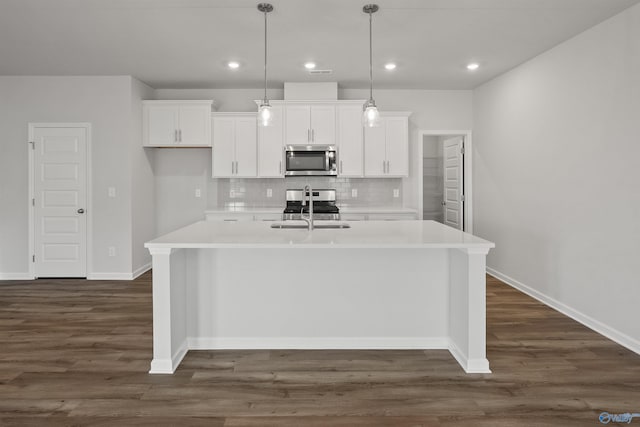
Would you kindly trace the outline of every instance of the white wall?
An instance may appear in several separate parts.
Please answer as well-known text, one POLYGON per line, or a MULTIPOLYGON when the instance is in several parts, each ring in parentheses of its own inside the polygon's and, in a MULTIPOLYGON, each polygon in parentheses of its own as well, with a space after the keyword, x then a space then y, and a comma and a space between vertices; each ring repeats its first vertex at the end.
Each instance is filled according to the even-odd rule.
MULTIPOLYGON (((422 178, 418 146, 421 142, 419 134, 419 130, 471 129, 473 119, 472 110, 472 91, 386 90, 374 90, 374 96, 379 108, 384 111, 411 111, 412 115, 409 119, 410 157, 409 163, 411 178, 403 180, 403 199, 405 207, 418 208, 419 182, 422 178)), ((209 200, 215 200, 215 186, 210 185, 211 179, 210 151, 205 149, 177 150, 158 149, 156 153, 155 173, 156 177, 156 202, 158 214, 157 232, 161 234, 200 219, 206 206, 205 200, 193 198, 193 189, 199 186, 208 189, 209 200)), ((263 98, 262 89, 196 89, 186 90, 160 89, 155 92, 156 99, 214 99, 217 111, 256 111, 256 105, 253 100, 263 98)), ((339 99, 367 99, 369 94, 368 90, 339 90, 339 99)), ((284 94, 283 90, 269 90, 268 95, 271 99, 282 99, 284 94)))
POLYGON ((92 206, 87 206, 87 213, 93 216, 93 246, 88 248, 93 262, 88 273, 91 278, 124 278, 131 275, 133 270, 148 262, 148 256, 141 251, 140 245, 149 235, 149 228, 144 222, 153 211, 153 200, 146 196, 153 184, 150 164, 141 146, 141 112, 138 99, 152 94, 152 90, 129 76, 90 77, 24 77, 0 76, 0 278, 27 278, 29 269, 28 236, 28 161, 27 128, 29 122, 89 122, 92 126, 92 206), (116 188, 116 198, 108 197, 108 187, 116 188), (108 246, 116 247, 116 256, 108 257, 108 246), (132 252, 132 240, 135 246, 135 256, 132 252))
POLYGON ((142 99, 153 99, 154 95, 153 89, 136 79, 131 79, 131 139, 130 143, 131 167, 132 220, 130 224, 132 240, 132 272, 139 273, 151 267, 151 256, 143 244, 155 237, 155 181, 153 166, 155 150, 142 148, 142 99))
POLYGON ((640 287, 638 264, 640 257, 640 140, 640 6, 635 6, 478 88, 474 93, 474 233, 497 243, 488 258, 488 266, 502 277, 624 344, 640 352, 640 318, 638 314, 640 287))

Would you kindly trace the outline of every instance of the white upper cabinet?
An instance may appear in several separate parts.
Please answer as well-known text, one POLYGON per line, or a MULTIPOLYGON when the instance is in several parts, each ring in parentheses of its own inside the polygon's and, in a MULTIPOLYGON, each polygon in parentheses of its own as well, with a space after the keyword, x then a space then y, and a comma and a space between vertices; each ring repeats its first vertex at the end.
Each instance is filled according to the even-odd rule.
POLYGON ((143 145, 149 147, 211 147, 211 108, 213 101, 209 100, 199 101, 143 101, 143 145))
POLYGON ((367 177, 408 177, 408 117, 411 113, 382 113, 380 126, 376 127, 364 127, 364 175, 367 177))
POLYGON ((336 106, 332 104, 287 103, 285 107, 286 113, 285 140, 287 145, 304 145, 308 144, 331 145, 335 144, 336 140, 336 106))
POLYGON ((263 177, 284 178, 283 162, 284 132, 284 114, 283 106, 274 104, 272 107, 272 122, 270 126, 258 126, 258 173, 259 177, 263 177))
POLYGON ((257 177, 257 123, 256 113, 214 113, 211 117, 211 125, 213 129, 212 148, 212 177, 257 177))
POLYGON ((338 151, 338 175, 344 177, 363 177, 363 144, 362 105, 364 101, 350 105, 337 105, 338 151))

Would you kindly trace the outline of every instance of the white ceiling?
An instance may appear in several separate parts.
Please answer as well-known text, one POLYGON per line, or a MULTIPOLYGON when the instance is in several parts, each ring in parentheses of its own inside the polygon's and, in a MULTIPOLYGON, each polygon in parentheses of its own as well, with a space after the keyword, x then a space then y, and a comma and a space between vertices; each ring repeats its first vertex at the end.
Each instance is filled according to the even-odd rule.
MULTIPOLYGON (((132 75, 156 88, 249 88, 263 86, 263 16, 256 8, 258 0, 0 0, 0 75, 132 75), (232 72, 225 67, 228 60, 238 60, 243 66, 232 72)), ((374 76, 375 88, 471 89, 635 4, 640 0, 375 0, 381 10, 373 16, 374 76), (482 67, 472 74, 464 66, 471 61, 478 61, 482 67), (393 60, 399 65, 394 72, 384 71, 383 64, 393 60)), ((336 81, 344 88, 368 88, 368 15, 361 11, 367 0, 272 0, 275 9, 269 16, 269 87, 281 87, 284 81, 336 81), (309 76, 302 64, 308 60, 316 61, 319 69, 333 69, 332 75, 309 76)))

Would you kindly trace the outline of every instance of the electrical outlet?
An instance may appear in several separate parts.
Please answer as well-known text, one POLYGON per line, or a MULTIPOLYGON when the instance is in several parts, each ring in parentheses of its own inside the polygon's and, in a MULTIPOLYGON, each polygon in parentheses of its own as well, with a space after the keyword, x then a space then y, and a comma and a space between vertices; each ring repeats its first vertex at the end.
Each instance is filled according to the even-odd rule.
POLYGON ((400 190, 398 189, 394 189, 393 192, 393 196, 394 198, 398 198, 400 195, 400 190))
POLYGON ((108 187, 108 197, 113 198, 117 197, 116 196, 116 191, 115 187, 108 187))
POLYGON ((351 197, 353 198, 357 198, 358 196, 358 192, 357 188, 353 188, 351 191, 351 197))
POLYGON ((113 257, 116 256, 116 248, 112 246, 108 247, 108 255, 109 257, 113 257))
POLYGON ((269 187, 266 191, 266 196, 267 198, 271 198, 273 193, 272 194, 272 189, 270 188, 269 187))
POLYGON ((195 196, 196 198, 200 198, 201 196, 201 191, 198 187, 196 190, 195 188, 195 196))

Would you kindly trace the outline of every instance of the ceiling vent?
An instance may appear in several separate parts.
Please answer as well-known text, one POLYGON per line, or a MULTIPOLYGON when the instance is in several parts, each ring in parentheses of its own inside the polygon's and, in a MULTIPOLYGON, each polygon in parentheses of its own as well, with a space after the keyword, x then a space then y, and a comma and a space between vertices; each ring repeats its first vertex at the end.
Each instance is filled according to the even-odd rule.
POLYGON ((325 70, 317 70, 313 69, 315 70, 308 70, 309 74, 314 75, 328 75, 333 73, 333 70, 329 69, 325 70))

